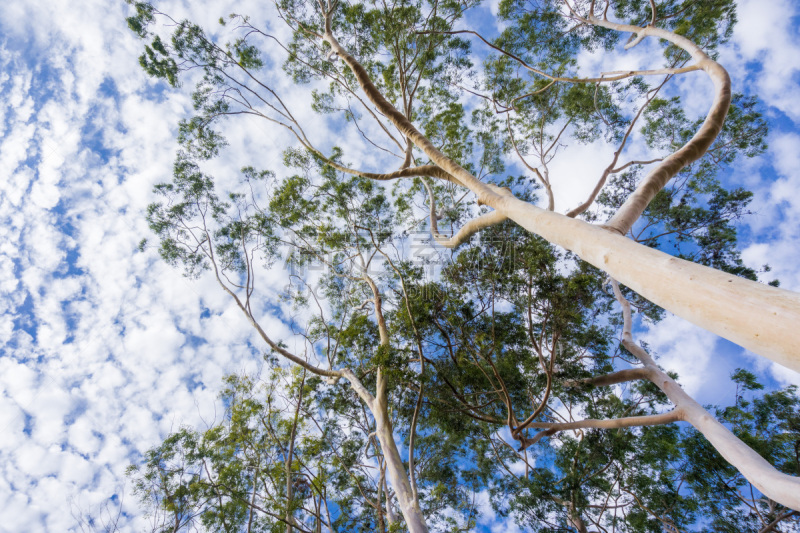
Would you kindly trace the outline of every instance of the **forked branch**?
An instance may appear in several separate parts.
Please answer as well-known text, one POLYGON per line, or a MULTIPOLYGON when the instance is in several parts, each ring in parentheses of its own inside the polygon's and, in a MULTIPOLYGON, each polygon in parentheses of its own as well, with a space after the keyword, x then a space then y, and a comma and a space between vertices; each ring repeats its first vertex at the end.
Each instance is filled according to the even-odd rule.
POLYGON ((681 414, 681 420, 689 423, 705 436, 711 445, 754 486, 767 497, 791 509, 800 510, 800 479, 780 472, 756 452, 737 437, 682 389, 669 375, 658 367, 650 355, 633 340, 631 306, 622 293, 617 282, 613 279, 611 282, 616 298, 622 307, 624 324, 623 328, 622 343, 624 347, 642 362, 650 380, 667 396, 681 414))
POLYGON ((441 218, 436 209, 436 198, 432 187, 427 180, 422 179, 429 196, 430 210, 429 219, 431 234, 436 243, 447 248, 457 248, 466 242, 474 235, 480 231, 503 222, 508 218, 498 211, 492 211, 471 220, 461 227, 459 231, 453 237, 448 237, 439 233, 437 221, 441 218))
POLYGON ((719 64, 708 56, 701 48, 685 37, 663 29, 652 26, 641 27, 613 22, 606 19, 600 19, 591 14, 582 21, 590 24, 622 32, 632 33, 637 37, 625 47, 630 48, 646 37, 651 36, 665 40, 687 52, 695 62, 709 77, 714 85, 715 95, 712 105, 701 127, 687 143, 655 167, 642 181, 610 220, 606 223, 606 227, 623 235, 627 233, 655 196, 681 169, 700 158, 710 147, 722 129, 732 99, 731 81, 727 71, 719 64))

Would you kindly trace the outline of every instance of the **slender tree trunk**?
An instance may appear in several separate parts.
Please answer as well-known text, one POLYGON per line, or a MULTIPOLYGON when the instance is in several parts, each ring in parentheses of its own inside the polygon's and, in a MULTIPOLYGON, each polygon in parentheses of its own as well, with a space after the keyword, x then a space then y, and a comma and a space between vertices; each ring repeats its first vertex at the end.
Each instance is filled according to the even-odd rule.
POLYGON ((291 510, 291 506, 293 497, 293 487, 292 466, 295 443, 297 426, 299 421, 299 415, 301 408, 303 397, 303 390, 306 374, 304 369, 299 392, 297 405, 291 431, 289 446, 286 457, 285 465, 286 485, 286 495, 287 507, 285 521, 286 519, 286 533, 293 533, 293 518, 291 510))
POLYGON ((397 498, 400 509, 410 533, 427 533, 428 529, 417 499, 413 497, 410 482, 394 438, 391 422, 388 413, 388 407, 386 395, 386 383, 381 371, 377 371, 377 396, 375 397, 366 389, 358 378, 350 369, 342 369, 340 374, 350 382, 351 387, 365 403, 375 418, 376 428, 376 435, 381 445, 389 481, 397 498))
POLYGON ((410 533, 428 533, 428 528, 417 500, 413 497, 410 483, 392 433, 391 423, 386 415, 376 415, 376 424, 378 428, 378 437, 382 447, 387 466, 387 473, 392 487, 397 497, 399 507, 410 533))
POLYGON ((396 445, 388 412, 385 381, 379 370, 377 390, 373 412, 376 423, 376 434, 381 444, 387 471, 391 485, 396 495, 401 512, 405 519, 407 527, 411 533, 427 533, 428 529, 418 501, 413 495, 410 482, 402 460, 396 445))
MULTIPOLYGON (((386 485, 386 481, 384 477, 384 491, 386 502, 386 506, 388 522, 391 529, 393 524, 397 522, 397 518, 394 512, 392 501, 392 495, 387 486, 386 485)), ((384 466, 384 475, 385 477, 385 464, 384 466)))
MULTIPOLYGON (((418 500, 415 495, 395 442, 390 418, 388 412, 387 383, 382 370, 378 367, 376 381, 376 394, 373 400, 367 402, 375 419, 376 427, 376 435, 381 445, 385 463, 391 485, 398 499, 399 506, 404 517, 408 528, 411 533, 427 533, 428 529, 420 508, 418 500)), ((381 347, 387 348, 391 345, 382 309, 382 299, 376 283, 365 273, 363 278, 373 293, 373 300, 379 331, 381 347)))
POLYGON ((383 498, 383 490, 385 479, 385 468, 381 464, 379 481, 377 485, 377 496, 376 496, 378 524, 378 531, 381 533, 386 533, 386 528, 385 524, 382 500, 383 498))

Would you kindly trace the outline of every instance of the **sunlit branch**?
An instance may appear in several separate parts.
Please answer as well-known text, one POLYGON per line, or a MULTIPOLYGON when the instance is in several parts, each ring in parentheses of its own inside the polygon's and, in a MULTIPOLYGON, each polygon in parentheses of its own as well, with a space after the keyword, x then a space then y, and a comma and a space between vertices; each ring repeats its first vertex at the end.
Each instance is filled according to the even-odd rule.
POLYGON ((457 233, 453 237, 448 237, 439 233, 437 221, 442 217, 436 212, 436 200, 432 186, 424 178, 422 181, 429 195, 430 210, 429 219, 431 234, 436 243, 447 248, 456 248, 468 241, 474 235, 480 231, 503 222, 508 218, 497 211, 492 211, 471 220, 461 227, 457 233))
POLYGON ((646 176, 615 214, 606 224, 607 228, 625 235, 644 211, 652 199, 682 168, 701 157, 708 149, 721 131, 731 100, 731 80, 726 70, 689 39, 666 30, 652 26, 642 27, 612 22, 605 19, 599 19, 590 14, 583 22, 622 32, 632 33, 637 37, 625 47, 632 47, 646 37, 651 36, 666 40, 685 51, 694 59, 695 64, 688 68, 702 68, 714 84, 715 92, 714 101, 701 127, 685 145, 664 160, 646 176))
POLYGON ((661 414, 637 416, 615 419, 608 419, 602 420, 588 419, 572 422, 559 423, 537 422, 530 423, 527 427, 544 429, 531 438, 520 437, 521 450, 537 442, 545 437, 551 436, 560 431, 590 428, 607 429, 661 425, 681 420, 681 412, 676 409, 661 414))
MULTIPOLYGON (((293 53, 284 46, 283 43, 273 36, 255 28, 253 30, 275 41, 288 55, 316 73, 318 75, 326 77, 333 80, 350 95, 355 98, 370 115, 389 138, 402 150, 402 144, 387 128, 383 122, 359 95, 342 79, 340 75, 334 76, 327 72, 322 71, 312 64, 293 53)), ((300 29, 305 33, 319 39, 324 39, 324 36, 320 35, 315 32, 311 32, 298 23, 300 29)), ((283 15, 282 11, 278 10, 279 14, 283 15)))

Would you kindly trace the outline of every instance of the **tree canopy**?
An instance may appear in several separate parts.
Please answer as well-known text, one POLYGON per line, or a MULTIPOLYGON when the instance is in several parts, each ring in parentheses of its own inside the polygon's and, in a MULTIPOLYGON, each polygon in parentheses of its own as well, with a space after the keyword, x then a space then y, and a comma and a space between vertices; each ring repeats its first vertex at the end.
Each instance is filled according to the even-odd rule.
POLYGON ((134 11, 127 24, 147 43, 139 62, 147 73, 174 86, 193 85, 194 114, 182 122, 172 179, 158 186, 147 216, 162 257, 192 277, 212 275, 263 341, 265 368, 260 376, 230 376, 222 393, 227 419, 202 431, 184 427, 152 450, 130 473, 160 532, 199 527, 212 531, 462 531, 474 529, 483 505, 527 531, 797 531, 800 527, 800 401, 794 388, 763 393, 755 376, 742 369, 732 375, 738 391, 730 407, 703 408, 634 337, 636 321, 658 322, 666 309, 784 364, 798 368, 798 295, 758 282, 758 272, 743 263, 737 245, 736 220, 747 214, 752 193, 725 182, 733 164, 764 152, 767 128, 756 97, 734 92, 726 71, 715 59, 737 19, 732 0, 687 1, 502 0, 497 10, 501 30, 475 16, 479 2, 424 1, 364 2, 277 0, 270 22, 231 13, 214 30, 171 17, 154 4, 129 0, 134 11), (235 173, 212 164, 226 150, 225 130, 244 116, 255 118, 289 134, 281 166, 264 169, 257 153, 235 173), (574 143, 609 146, 586 198, 571 206, 558 198, 570 176, 557 173, 574 143), (646 40, 651 64, 635 71, 585 72, 589 57, 616 56, 646 40), (700 74, 710 79, 714 98, 707 116, 691 117, 675 81, 700 74), (268 313, 283 320, 294 334, 294 348, 261 325, 268 313), (286 285, 279 299, 268 280, 283 275, 286 285))

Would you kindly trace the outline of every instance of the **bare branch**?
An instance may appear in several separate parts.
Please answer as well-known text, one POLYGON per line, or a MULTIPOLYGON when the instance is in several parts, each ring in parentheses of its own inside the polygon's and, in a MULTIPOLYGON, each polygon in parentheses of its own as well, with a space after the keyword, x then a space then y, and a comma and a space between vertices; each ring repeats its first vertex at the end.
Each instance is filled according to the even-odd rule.
POLYGON ((585 385, 590 385, 598 387, 603 386, 608 386, 621 383, 644 379, 649 379, 650 374, 646 368, 634 368, 632 369, 627 369, 601 376, 572 381, 566 381, 562 384, 567 387, 579 387, 585 385))
POLYGON ((553 212, 554 206, 554 195, 549 180, 536 168, 531 166, 525 159, 519 151, 510 121, 510 115, 506 116, 507 127, 512 145, 518 157, 525 167, 534 173, 545 188, 548 198, 548 210, 553 212))
POLYGON ((775 531, 777 527, 782 521, 792 517, 800 515, 798 511, 791 510, 789 511, 785 511, 778 516, 778 517, 768 524, 761 529, 760 529, 758 533, 769 533, 775 531))
POLYGON ((677 408, 665 413, 653 415, 636 416, 616 419, 608 419, 604 420, 588 419, 572 422, 561 423, 533 422, 527 426, 534 428, 546 428, 530 438, 520 437, 521 446, 520 450, 524 449, 540 440, 544 437, 549 436, 561 431, 589 428, 610 429, 617 429, 621 428, 660 425, 666 424, 682 420, 682 413, 677 408))

